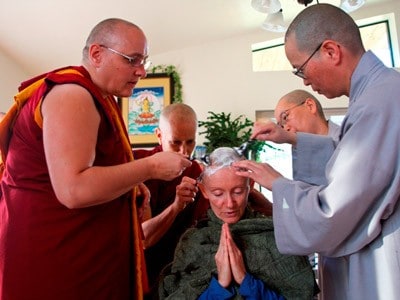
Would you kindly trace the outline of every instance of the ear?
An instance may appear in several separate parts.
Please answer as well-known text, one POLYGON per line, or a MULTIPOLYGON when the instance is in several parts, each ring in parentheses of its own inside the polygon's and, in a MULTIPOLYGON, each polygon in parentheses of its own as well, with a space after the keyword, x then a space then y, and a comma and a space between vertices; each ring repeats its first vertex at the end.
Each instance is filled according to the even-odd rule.
POLYGON ((336 41, 330 40, 326 40, 321 47, 321 50, 326 57, 332 61, 335 64, 339 62, 340 62, 341 56, 341 52, 342 50, 340 44, 339 45, 336 41))
POLYGON ((102 48, 97 44, 93 44, 89 46, 88 53, 88 59, 95 65, 93 66, 98 66, 102 61, 102 48))
POLYGON ((306 106, 309 111, 313 114, 315 114, 317 111, 317 107, 315 101, 311 98, 307 98, 305 101, 306 106))
POLYGON ((160 129, 161 128, 156 128, 155 130, 155 134, 157 138, 159 145, 162 145, 162 133, 160 129))
POLYGON ((199 184, 197 185, 201 192, 204 198, 209 199, 208 195, 205 188, 204 184, 200 182, 201 183, 197 183, 199 184))

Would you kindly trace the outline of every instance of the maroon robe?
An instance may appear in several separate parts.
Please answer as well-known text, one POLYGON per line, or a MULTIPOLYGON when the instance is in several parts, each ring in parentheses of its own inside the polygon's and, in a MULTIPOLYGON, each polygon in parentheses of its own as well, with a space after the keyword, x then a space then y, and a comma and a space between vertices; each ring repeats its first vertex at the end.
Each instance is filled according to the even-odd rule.
MULTIPOLYGON (((208 200, 203 197, 199 190, 194 202, 187 205, 183 211, 179 213, 170 228, 160 240, 153 246, 145 250, 146 263, 150 286, 154 289, 157 284, 159 273, 165 265, 172 261, 175 249, 181 235, 190 227, 196 224, 197 221, 205 217, 209 204, 208 200)), ((202 171, 201 166, 194 160, 191 166, 184 171, 182 175, 171 181, 157 180, 149 180, 144 183, 149 189, 151 194, 150 203, 152 215, 153 217, 158 215, 166 208, 174 202, 176 191, 176 186, 180 184, 183 176, 188 176, 196 180, 202 171)), ((153 155, 154 154, 163 151, 160 145, 151 150, 137 149, 133 151, 135 160, 153 155)))
POLYGON ((0 300, 49 300, 108 299, 122 300, 131 298, 132 266, 132 235, 130 203, 130 194, 104 204, 78 209, 69 209, 59 202, 52 187, 44 154, 42 129, 34 119, 34 115, 42 97, 56 84, 73 82, 81 85, 91 92, 101 117, 94 166, 108 166, 127 162, 121 137, 103 101, 114 101, 95 96, 100 93, 91 82, 89 75, 83 67, 74 67, 86 77, 70 74, 51 74, 47 76, 46 82, 24 105, 16 121, 10 141, 5 170, 1 183, 0 214, 0 300))

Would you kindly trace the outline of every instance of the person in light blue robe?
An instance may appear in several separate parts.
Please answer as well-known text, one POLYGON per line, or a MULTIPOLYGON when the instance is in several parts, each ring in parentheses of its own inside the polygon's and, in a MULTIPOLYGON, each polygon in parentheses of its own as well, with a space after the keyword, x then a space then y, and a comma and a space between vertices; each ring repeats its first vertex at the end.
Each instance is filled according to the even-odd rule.
POLYGON ((335 6, 327 4, 309 6, 293 20, 285 36, 285 51, 290 62, 295 67, 294 74, 301 77, 305 85, 310 85, 316 91, 330 98, 345 95, 349 97, 349 108, 341 126, 338 144, 329 136, 287 132, 272 122, 255 124, 252 137, 257 139, 291 143, 295 149, 296 169, 294 180, 288 180, 268 165, 247 161, 235 163, 238 168, 237 174, 250 177, 273 192, 273 218, 278 249, 283 253, 300 255, 318 251, 322 257, 322 279, 319 283, 322 290, 322 299, 400 299, 400 204, 400 123, 397 118, 400 108, 400 73, 387 67, 370 51, 365 51, 361 41, 359 30, 352 18, 335 6))

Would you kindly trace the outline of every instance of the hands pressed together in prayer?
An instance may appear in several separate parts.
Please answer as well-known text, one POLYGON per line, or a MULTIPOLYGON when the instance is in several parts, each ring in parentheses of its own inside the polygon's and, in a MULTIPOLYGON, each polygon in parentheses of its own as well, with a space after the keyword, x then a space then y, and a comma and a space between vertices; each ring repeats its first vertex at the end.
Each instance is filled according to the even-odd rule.
POLYGON ((218 281, 220 285, 226 288, 230 285, 233 279, 239 286, 244 279, 246 274, 246 270, 242 254, 238 247, 236 245, 231 235, 228 223, 223 223, 221 231, 221 235, 219 247, 215 256, 215 258, 218 274, 218 281))

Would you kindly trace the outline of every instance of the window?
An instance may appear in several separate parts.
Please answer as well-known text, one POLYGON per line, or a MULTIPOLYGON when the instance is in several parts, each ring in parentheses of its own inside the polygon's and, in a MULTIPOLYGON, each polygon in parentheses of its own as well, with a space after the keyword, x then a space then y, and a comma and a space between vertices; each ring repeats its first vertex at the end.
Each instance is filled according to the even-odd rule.
POLYGON ((283 39, 278 39, 271 41, 252 45, 253 72, 266 71, 273 71, 292 70, 292 67, 286 57, 284 50, 284 46, 283 39))
MULTIPOLYGON (((400 67, 400 62, 397 35, 393 12, 392 14, 383 15, 357 21, 361 34, 364 45, 367 50, 371 50, 381 59, 383 63, 389 67, 400 67)), ((254 44, 252 46, 253 71, 272 71, 293 70, 285 55, 284 50, 283 38, 270 41, 254 44)))

